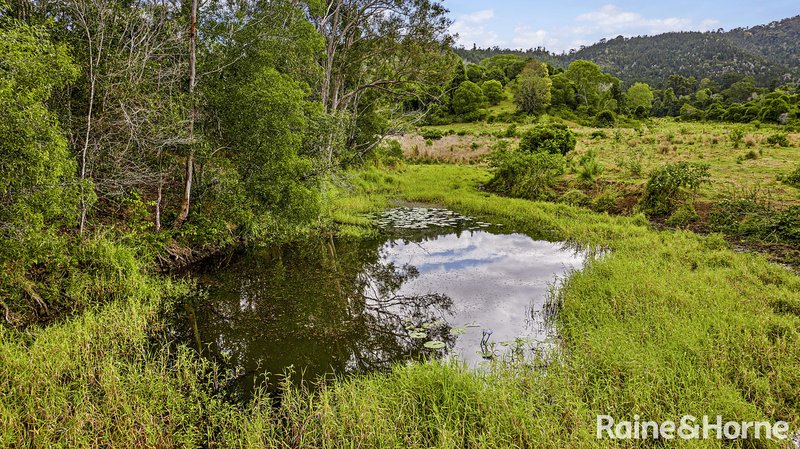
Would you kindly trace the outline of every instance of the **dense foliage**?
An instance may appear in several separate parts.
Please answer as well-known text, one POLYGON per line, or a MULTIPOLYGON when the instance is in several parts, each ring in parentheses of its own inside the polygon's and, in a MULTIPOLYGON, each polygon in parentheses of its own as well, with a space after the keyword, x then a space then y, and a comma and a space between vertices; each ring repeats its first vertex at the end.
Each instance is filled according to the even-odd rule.
POLYGON ((690 195, 694 193, 703 183, 708 181, 710 165, 687 162, 680 162, 659 167, 651 174, 639 203, 641 211, 649 215, 662 216, 674 212, 681 203, 691 200, 690 195))
POLYGON ((542 152, 565 155, 575 148, 577 141, 574 133, 564 125, 538 125, 522 135, 520 139, 519 147, 521 151, 532 153, 538 152, 542 152))
POLYGON ((516 151, 505 149, 500 149, 491 154, 489 163, 493 176, 486 186, 495 191, 516 197, 531 199, 544 199, 549 196, 557 180, 565 172, 565 161, 563 156, 559 153, 516 151))
POLYGON ((746 28, 739 28, 728 31, 694 32, 676 32, 650 36, 625 37, 621 36, 558 55, 541 48, 524 51, 496 48, 485 49, 477 48, 456 50, 464 60, 475 63, 497 55, 512 54, 535 59, 565 69, 569 63, 578 60, 588 60, 597 64, 604 70, 623 80, 628 86, 640 81, 655 86, 664 82, 665 74, 678 74, 684 77, 708 78, 722 85, 732 73, 755 77, 758 86, 777 86, 785 83, 788 77, 795 78, 800 77, 800 51, 796 44, 800 35, 800 15, 768 24, 746 28))

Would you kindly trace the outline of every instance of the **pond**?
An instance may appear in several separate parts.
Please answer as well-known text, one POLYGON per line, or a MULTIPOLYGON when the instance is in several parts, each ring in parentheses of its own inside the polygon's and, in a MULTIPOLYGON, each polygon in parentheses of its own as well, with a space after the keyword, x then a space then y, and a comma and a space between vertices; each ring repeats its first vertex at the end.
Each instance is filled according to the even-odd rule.
POLYGON ((171 318, 170 328, 177 339, 222 362, 237 373, 237 390, 244 395, 266 371, 272 386, 288 371, 294 381, 388 369, 395 363, 430 357, 457 357, 473 367, 490 358, 506 356, 510 350, 520 357, 548 338, 543 312, 550 290, 571 271, 582 268, 586 254, 566 244, 543 241, 437 208, 397 208, 374 217, 382 231, 379 238, 351 241, 320 238, 278 248, 240 253, 225 263, 210 264, 194 273, 205 293, 180 305, 171 318))

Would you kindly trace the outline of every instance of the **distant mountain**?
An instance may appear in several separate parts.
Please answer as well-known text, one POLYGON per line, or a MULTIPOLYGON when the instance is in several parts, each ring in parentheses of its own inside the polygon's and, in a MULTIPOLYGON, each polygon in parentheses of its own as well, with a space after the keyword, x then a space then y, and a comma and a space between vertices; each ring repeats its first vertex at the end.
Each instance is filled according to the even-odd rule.
POLYGON ((776 63, 785 65, 796 70, 800 69, 800 15, 794 17, 750 28, 736 28, 724 34, 735 44, 747 50, 760 55, 776 63))
POLYGON ((730 82, 732 74, 754 76, 758 85, 771 87, 800 79, 800 15, 766 25, 715 32, 673 32, 654 36, 622 37, 606 40, 570 53, 557 55, 540 48, 525 52, 504 50, 498 48, 488 49, 456 50, 466 61, 473 62, 480 56, 485 57, 507 52, 530 56, 557 66, 565 67, 574 60, 583 59, 595 62, 606 72, 618 77, 628 85, 640 80, 657 87, 673 74, 700 79, 707 78, 720 83, 730 82))
POLYGON ((663 82, 672 74, 677 74, 687 77, 691 76, 697 79, 708 78, 722 83, 726 72, 756 77, 757 84, 771 86, 785 83, 798 75, 797 67, 788 67, 757 52, 748 50, 736 44, 723 33, 678 32, 651 36, 627 38, 620 37, 598 43, 562 57, 562 61, 567 64, 575 60, 583 59, 595 62, 606 72, 610 73, 628 83, 642 81, 655 86, 663 82))

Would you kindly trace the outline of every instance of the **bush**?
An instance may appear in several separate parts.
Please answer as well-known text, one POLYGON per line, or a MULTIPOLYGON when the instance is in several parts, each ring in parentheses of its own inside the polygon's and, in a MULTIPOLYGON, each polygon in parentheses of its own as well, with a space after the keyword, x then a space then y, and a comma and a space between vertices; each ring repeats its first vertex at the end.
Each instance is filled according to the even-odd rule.
POLYGON ((592 203, 592 199, 586 194, 580 190, 574 189, 566 192, 559 197, 558 202, 567 204, 578 207, 589 207, 592 203))
POLYGON ((443 138, 445 134, 444 132, 438 129, 432 128, 421 129, 420 134, 424 139, 429 140, 437 140, 443 138))
POLYGON ((794 170, 787 175, 782 178, 782 181, 786 184, 800 189, 800 164, 798 164, 794 170))
POLYGON ((502 83, 496 80, 490 80, 483 83, 482 88, 483 94, 488 102, 492 105, 496 105, 505 98, 505 94, 502 83))
POLYGON ((621 194, 619 190, 613 185, 606 185, 602 190, 599 195, 596 196, 592 202, 591 209, 597 212, 613 212, 617 206, 617 201, 621 194))
POLYGON ((493 177, 486 186, 492 190, 518 197, 530 199, 542 199, 551 195, 552 188, 559 177, 565 172, 565 158, 560 154, 552 154, 540 152, 509 151, 505 149, 501 149, 492 153, 489 158, 489 164, 493 177))
POLYGON ((389 139, 377 147, 372 156, 376 164, 388 167, 395 167, 405 159, 400 141, 393 139, 389 139))
POLYGON ((693 204, 691 202, 687 202, 676 209, 669 217, 666 221, 667 225, 675 227, 683 227, 698 220, 699 216, 696 211, 693 204))
POLYGON ((604 139, 608 138, 608 134, 604 131, 602 130, 594 130, 591 134, 590 138, 593 139, 604 139))
POLYGON ((517 136, 517 124, 515 123, 511 123, 508 127, 505 132, 505 137, 508 138, 512 138, 517 136))
POLYGON ((472 115, 478 111, 483 106, 485 99, 483 92, 479 86, 473 82, 469 81, 465 81, 459 85, 454 94, 452 102, 453 111, 457 114, 464 116, 472 115))
POLYGON ((608 110, 604 110, 596 115, 595 122, 598 127, 613 127, 616 123, 616 119, 615 115, 612 111, 608 110))
POLYGON ((649 110, 645 107, 641 105, 637 105, 633 112, 633 116, 638 119, 644 119, 648 117, 649 115, 649 110))
POLYGON ((573 132, 563 125, 539 125, 521 136, 520 146, 520 150, 530 153, 541 152, 546 152, 552 154, 558 154, 565 155, 570 151, 574 150, 577 142, 576 138, 573 132))
POLYGON ((781 147, 789 147, 790 143, 788 139, 788 135, 785 133, 777 133, 769 136, 766 140, 767 144, 781 147))
POLYGON ((729 137, 734 147, 738 149, 742 142, 745 135, 744 130, 740 127, 736 127, 730 130, 729 137))
POLYGON ((772 242, 796 244, 800 243, 800 206, 795 206, 782 211, 775 210, 765 203, 752 198, 725 199, 716 205, 710 216, 710 222, 712 230, 741 238, 772 242))
POLYGON ((639 203, 640 210, 650 216, 662 216, 671 214, 682 201, 688 191, 694 193, 703 183, 708 182, 709 172, 709 165, 688 162, 684 161, 660 167, 651 174, 639 203))
POLYGON ((603 166, 597 161, 595 153, 592 151, 591 151, 581 156, 577 172, 579 179, 587 183, 594 183, 598 175, 601 175, 604 170, 603 166))

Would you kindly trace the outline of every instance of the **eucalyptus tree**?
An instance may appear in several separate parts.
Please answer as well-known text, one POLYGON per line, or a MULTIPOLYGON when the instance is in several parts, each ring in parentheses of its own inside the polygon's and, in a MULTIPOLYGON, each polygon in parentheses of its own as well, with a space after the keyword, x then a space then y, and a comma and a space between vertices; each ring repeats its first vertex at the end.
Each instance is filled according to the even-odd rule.
MULTIPOLYGON (((405 100, 427 94, 429 90, 420 86, 441 85, 448 81, 449 65, 447 53, 452 43, 448 30, 451 22, 446 15, 447 11, 440 3, 429 0, 328 0, 308 5, 311 20, 324 40, 324 56, 321 62, 322 78, 319 87, 319 97, 325 112, 336 118, 346 129, 344 147, 354 150, 357 156, 375 147, 387 131, 410 117, 403 107, 405 100)), ((327 145, 327 162, 333 164, 337 144, 332 140, 327 145)))
POLYGON ((535 61, 530 61, 525 67, 518 77, 514 87, 514 99, 518 109, 525 112, 534 114, 543 112, 550 106, 552 98, 552 82, 549 77, 547 69, 545 65, 535 61))
POLYGON ((648 114, 652 108, 654 97, 654 95, 649 85, 645 83, 636 82, 626 91, 626 101, 628 109, 633 112, 640 108, 648 114))
POLYGON ((621 92, 619 88, 620 81, 616 78, 608 74, 604 74, 598 65, 592 62, 583 60, 578 60, 571 63, 564 73, 565 78, 571 82, 575 90, 579 104, 590 112, 609 107, 610 100, 619 101, 621 92))
POLYGON ((316 60, 323 47, 323 41, 306 17, 306 12, 291 0, 274 0, 269 2, 237 2, 208 9, 200 29, 203 36, 200 52, 202 56, 198 74, 205 104, 204 133, 212 150, 201 155, 201 200, 226 205, 213 217, 205 217, 221 226, 231 222, 247 229, 240 229, 249 237, 266 238, 313 220, 318 210, 318 179, 315 175, 320 161, 320 134, 327 133, 326 118, 319 101, 313 98, 312 87, 317 85, 321 72, 316 60))
POLYGON ((123 198, 137 192, 154 205, 154 226, 161 228, 163 188, 175 174, 172 167, 174 160, 190 142, 187 133, 189 114, 185 85, 187 67, 186 48, 183 42, 183 23, 181 6, 165 0, 135 0, 126 4, 110 0, 46 0, 37 3, 37 16, 52 29, 52 39, 68 45, 80 66, 81 76, 64 91, 57 94, 62 107, 57 107, 66 129, 72 149, 78 161, 78 175, 81 180, 92 179, 93 191, 82 190, 80 194, 81 211, 78 225, 82 232, 87 225, 88 198, 96 195, 108 214, 118 209, 123 198))

